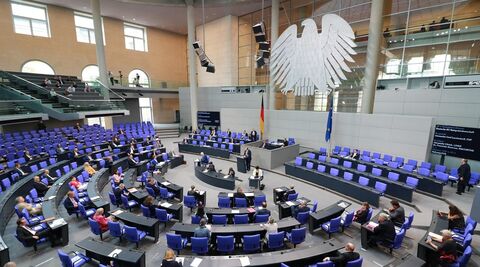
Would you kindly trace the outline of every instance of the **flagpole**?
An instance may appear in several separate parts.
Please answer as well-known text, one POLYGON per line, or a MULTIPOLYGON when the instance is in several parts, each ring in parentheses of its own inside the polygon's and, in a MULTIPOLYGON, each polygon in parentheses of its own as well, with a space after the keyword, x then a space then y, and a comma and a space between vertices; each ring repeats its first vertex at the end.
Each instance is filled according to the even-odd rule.
MULTIPOLYGON (((335 88, 334 87, 328 96, 328 100, 331 98, 331 102, 327 100, 327 103, 330 102, 330 107, 332 110, 332 125, 333 123, 333 115, 334 93, 335 88)), ((328 141, 328 145, 327 158, 330 158, 332 153, 332 148, 331 150, 332 144, 332 135, 330 131, 330 137, 328 141)))

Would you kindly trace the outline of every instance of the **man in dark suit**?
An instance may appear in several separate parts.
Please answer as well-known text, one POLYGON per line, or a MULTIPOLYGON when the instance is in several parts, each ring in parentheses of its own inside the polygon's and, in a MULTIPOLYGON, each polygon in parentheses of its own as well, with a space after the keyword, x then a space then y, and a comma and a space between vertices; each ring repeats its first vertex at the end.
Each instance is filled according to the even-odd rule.
POLYGON ((390 202, 392 206, 389 210, 390 214, 390 219, 395 225, 400 226, 405 222, 405 213, 404 208, 400 206, 399 202, 396 200, 394 199, 390 202))
POLYGON ((389 220, 387 215, 383 213, 379 214, 378 224, 379 225, 374 228, 373 229, 373 233, 369 236, 368 241, 369 246, 373 247, 377 246, 377 243, 380 242, 388 243, 392 243, 396 235, 394 223, 393 222, 389 220))
POLYGON ((311 209, 307 206, 306 202, 302 201, 298 206, 299 207, 292 206, 293 209, 294 207, 293 214, 295 218, 296 218, 299 212, 300 213, 305 212, 309 212, 310 210, 311 209))
POLYGON ((291 185, 289 189, 284 193, 283 200, 286 201, 288 200, 288 196, 291 194, 296 194, 296 192, 293 185, 291 185))
POLYGON ((35 176, 33 180, 34 180, 33 185, 34 188, 37 192, 39 197, 43 197, 46 193, 48 191, 49 187, 43 183, 41 181, 39 176, 35 176))
POLYGON ((38 240, 39 240, 45 237, 48 237, 52 243, 52 247, 53 245, 53 237, 49 228, 38 231, 36 231, 29 227, 25 218, 21 218, 17 220, 17 228, 16 230, 17 238, 27 246, 34 246, 38 240))
POLYGON ((187 191, 187 195, 190 196, 194 196, 197 201, 199 200, 199 191, 197 190, 196 189, 194 185, 191 185, 191 186, 190 190, 187 191))
POLYGON ((69 214, 72 214, 78 211, 78 203, 75 198, 75 195, 73 191, 69 191, 67 194, 67 198, 64 201, 64 206, 69 214))
POLYGON ((127 152, 127 154, 129 154, 133 155, 135 152, 135 148, 133 142, 128 149, 127 152))
POLYGON ((43 174, 42 177, 42 178, 46 178, 48 181, 49 185, 52 185, 55 181, 58 178, 56 177, 51 176, 48 169, 45 169, 43 174))
POLYGON ((261 207, 257 208, 256 211, 255 215, 264 215, 268 214, 270 217, 271 213, 267 208, 267 203, 265 202, 263 202, 261 207))
POLYGON ((242 188, 240 187, 238 187, 237 190, 238 191, 234 193, 233 197, 236 198, 246 198, 245 194, 244 193, 242 188))
POLYGON ((129 168, 137 168, 137 173, 139 173, 138 170, 139 165, 140 167, 140 163, 135 160, 133 156, 133 154, 129 154, 128 157, 128 164, 129 168))
POLYGON ((459 180, 458 181, 457 190, 456 194, 460 195, 465 192, 465 188, 469 183, 471 175, 471 170, 467 159, 462 159, 461 161, 461 165, 458 169, 458 176, 459 180))
POLYGON ((28 175, 28 173, 26 173, 26 172, 22 170, 20 163, 16 162, 18 163, 15 163, 15 167, 13 171, 13 172, 18 174, 20 176, 18 177, 23 177, 28 175))
POLYGON ((210 172, 216 172, 215 166, 211 160, 207 166, 207 170, 210 172))
POLYGON ((360 155, 357 149, 354 149, 352 153, 350 154, 350 158, 357 160, 360 158, 360 155))
POLYGON ((244 152, 244 156, 246 163, 246 171, 250 171, 252 157, 252 153, 250 149, 247 147, 244 152))
POLYGON ((114 190, 114 194, 116 198, 117 202, 117 204, 121 204, 122 203, 121 196, 123 195, 128 197, 129 193, 127 189, 126 189, 124 184, 122 183, 114 190))
POLYGON ((160 189, 156 180, 151 177, 150 176, 147 180, 146 188, 147 187, 148 187, 152 189, 155 193, 156 196, 159 196, 160 194, 160 189))
POLYGON ((355 245, 351 243, 347 243, 345 246, 345 251, 347 252, 342 253, 335 257, 327 257, 323 259, 324 263, 326 261, 330 261, 334 263, 336 267, 345 267, 348 262, 359 259, 360 257, 359 253, 355 252, 355 245))

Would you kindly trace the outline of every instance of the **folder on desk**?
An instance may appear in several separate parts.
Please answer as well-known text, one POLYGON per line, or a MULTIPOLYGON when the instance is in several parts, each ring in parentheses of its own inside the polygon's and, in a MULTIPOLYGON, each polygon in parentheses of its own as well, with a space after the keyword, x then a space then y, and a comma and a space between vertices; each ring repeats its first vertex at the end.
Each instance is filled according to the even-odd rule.
POLYGON ((231 213, 234 214, 238 214, 241 212, 238 210, 231 210, 231 213))
POLYGON ((245 193, 245 196, 248 197, 253 197, 254 195, 254 193, 253 192, 252 192, 245 193))
POLYGON ((234 193, 228 193, 228 197, 233 197, 234 195, 234 193))
POLYGON ((195 258, 190 265, 192 267, 198 267, 202 261, 202 259, 200 258, 195 258))
POLYGON ((117 248, 118 249, 115 249, 108 255, 111 259, 113 256, 113 258, 115 257, 122 252, 122 250, 117 248))
POLYGON ((170 184, 170 183, 166 181, 161 183, 161 184, 165 186, 171 185, 170 184))
POLYGON ((295 203, 291 201, 286 201, 288 202, 284 202, 289 206, 294 206, 295 204, 295 203))
POLYGON ((120 214, 123 213, 123 210, 118 210, 114 212, 111 214, 115 216, 120 214))
POLYGON ((167 208, 170 208, 168 207, 172 206, 172 204, 167 202, 163 202, 165 203, 161 203, 160 206, 167 208))

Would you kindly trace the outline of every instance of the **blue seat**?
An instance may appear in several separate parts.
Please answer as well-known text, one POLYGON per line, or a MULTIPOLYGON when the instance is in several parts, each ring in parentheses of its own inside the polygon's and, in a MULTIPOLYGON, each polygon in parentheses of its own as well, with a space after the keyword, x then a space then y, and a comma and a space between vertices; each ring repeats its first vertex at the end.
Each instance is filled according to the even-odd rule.
POLYGON ((227 216, 225 215, 213 215, 212 218, 212 223, 218 225, 226 225, 227 223, 227 216))
POLYGON ((314 164, 312 163, 314 162, 307 162, 306 164, 306 168, 309 169, 313 169, 314 164))
POLYGON ((78 166, 77 162, 72 162, 70 165, 72 169, 74 169, 78 168, 78 166))
POLYGON ((319 150, 319 154, 322 155, 326 155, 327 153, 327 149, 325 147, 321 147, 319 150))
POLYGON ((298 166, 302 166, 302 161, 303 161, 302 157, 296 157, 295 161, 295 165, 298 166))
POLYGON ((354 211, 350 211, 352 212, 348 212, 344 219, 342 217, 340 223, 342 227, 342 231, 343 233, 344 229, 350 227, 350 226, 353 222, 354 216, 354 211))
POLYGON ((122 205, 123 203, 124 208, 129 210, 130 212, 132 208, 138 206, 138 202, 137 202, 134 200, 128 200, 128 197, 123 195, 121 195, 122 205))
POLYGON ((142 215, 145 217, 151 217, 150 209, 142 204, 140 204, 141 209, 142 211, 142 215))
POLYGON ((91 259, 84 255, 78 252, 73 251, 67 254, 63 250, 59 249, 58 248, 57 252, 63 267, 77 267, 82 266, 91 260, 91 259), (69 256, 69 254, 73 254, 73 257, 69 256))
POLYGON ((234 236, 232 235, 228 235, 230 236, 217 236, 217 251, 219 252, 226 253, 230 253, 234 251, 234 236))
POLYGON ((263 201, 264 202, 266 202, 266 195, 258 195, 260 196, 255 196, 254 199, 254 205, 255 207, 259 207, 262 206, 263 201))
POLYGON ((218 200, 218 207, 221 208, 230 208, 231 206, 231 202, 229 197, 219 197, 218 200))
POLYGON ((441 181, 445 184, 447 184, 449 179, 449 175, 446 173, 441 172, 437 172, 436 175, 436 179, 441 181))
POLYGON ((384 194, 387 188, 387 184, 382 182, 376 181, 374 186, 376 190, 380 192, 381 195, 385 195, 384 194))
POLYGON ((92 218, 88 218, 90 229, 93 234, 100 236, 101 240, 103 240, 103 232, 105 232, 101 230, 100 226, 97 221, 93 220, 92 218))
POLYGON ((374 158, 373 161, 375 164, 379 165, 383 165, 384 164, 384 160, 378 158, 374 158))
POLYGON ((255 217, 255 221, 253 222, 258 223, 264 223, 268 222, 269 216, 268 214, 264 214, 260 215, 256 215, 255 217))
POLYGON ((308 220, 310 213, 309 211, 305 212, 299 212, 296 217, 296 218, 302 225, 307 223, 308 221, 308 220))
POLYGON ((372 168, 372 169, 371 173, 375 176, 381 176, 382 172, 382 170, 378 168, 372 168))
POLYGON ((332 233, 335 233, 340 231, 341 223, 341 218, 339 215, 339 217, 331 219, 330 221, 323 224, 322 224, 321 228, 326 232, 328 233, 329 238, 330 238, 332 233))
POLYGON ((34 203, 38 203, 43 202, 43 197, 39 197, 38 194, 38 193, 35 188, 34 188, 29 191, 29 194, 32 199, 34 203))
POLYGON ((395 169, 399 167, 401 165, 397 162, 395 161, 391 161, 389 162, 388 162, 387 166, 393 169, 395 169))
POLYGON ((268 240, 268 248, 271 250, 282 249, 284 246, 284 239, 285 235, 284 231, 280 231, 282 232, 274 233, 269 233, 268 240))
POLYGON ((338 165, 339 163, 339 159, 337 158, 332 158, 334 157, 330 158, 330 163, 333 164, 338 165))
POLYGON ((334 176, 338 176, 339 174, 339 170, 335 168, 330 168, 330 172, 329 170, 330 175, 334 176))
POLYGON ((360 175, 358 182, 359 184, 364 186, 368 186, 369 183, 369 179, 365 177, 361 176, 360 175))
POLYGON ((471 246, 467 246, 464 251, 462 256, 459 257, 457 261, 460 267, 466 267, 468 262, 469 262, 470 258, 472 254, 472 250, 471 246))
POLYGON ((360 257, 359 259, 347 262, 346 267, 361 267, 363 262, 363 258, 360 257))
POLYGON ((144 186, 147 181, 148 175, 148 171, 146 171, 141 174, 143 175, 140 175, 140 176, 136 178, 136 181, 141 183, 142 187, 144 186))
POLYGON ((393 241, 393 243, 383 243, 381 244, 389 248, 390 248, 390 254, 392 253, 393 249, 398 249, 400 248, 402 243, 405 236, 405 229, 401 229, 396 235, 393 241))
POLYGON ((315 213, 317 209, 318 205, 318 201, 316 200, 315 200, 312 207, 310 211, 310 213, 315 213))
POLYGON ((310 267, 335 267, 335 264, 334 263, 330 261, 325 261, 327 262, 318 262, 314 265, 310 265, 310 267))
POLYGON ((321 154, 318 158, 318 160, 322 162, 326 162, 326 156, 322 155, 321 154))
POLYGON ((119 204, 119 203, 115 196, 113 192, 108 192, 109 197, 111 202, 111 204, 116 205, 118 208, 119 204))
POLYGON ((305 241, 306 233, 306 227, 301 227, 303 228, 294 229, 289 233, 287 232, 286 234, 287 238, 294 246, 295 249, 296 245, 301 243, 305 241))
POLYGON ((366 221, 370 221, 373 215, 373 209, 371 208, 369 208, 369 210, 367 214, 366 221))
POLYGON ((281 263, 280 267, 290 267, 290 266, 284 263, 281 263))
POLYGON ((172 199, 174 196, 174 194, 170 192, 168 192, 167 188, 162 187, 158 188, 160 189, 160 197, 163 199, 167 199, 165 200, 172 199))
POLYGON ((316 157, 317 156, 313 153, 309 153, 308 156, 309 159, 315 159, 316 157))
POLYGON ((445 165, 436 164, 434 168, 434 172, 446 172, 447 168, 445 165))
POLYGON ((33 173, 38 171, 38 168, 36 164, 32 165, 30 167, 31 172, 33 173))
POLYGON ((243 248, 244 252, 249 253, 255 252, 259 251, 261 247, 260 234, 256 234, 254 235, 244 235, 242 245, 243 243, 243 248))
POLYGON ((247 200, 244 198, 235 198, 235 207, 240 208, 246 208, 247 206, 247 200))
POLYGON ((249 219, 247 214, 243 214, 241 215, 234 215, 234 223, 237 224, 248 224, 249 219))
POLYGON ((345 180, 352 181, 353 177, 353 174, 349 172, 344 172, 344 175, 343 176, 345 180))
POLYGON ((191 224, 199 224, 201 219, 201 217, 194 215, 192 215, 191 218, 191 224))
POLYGON ((361 172, 366 172, 366 165, 362 164, 358 164, 357 166, 357 170, 361 172))
POLYGON ((344 161, 343 164, 344 167, 347 168, 352 168, 352 162, 348 161, 344 161))
POLYGON ((7 190, 9 187, 10 189, 11 183, 9 178, 8 178, 3 178, 1 182, 4 189, 7 190))
POLYGON ((168 213, 167 212, 165 209, 156 208, 155 210, 156 212, 156 218, 161 222, 165 223, 165 227, 168 221, 169 222, 173 217, 173 215, 168 213))
POLYGON ((191 237, 191 244, 192 252, 197 254, 204 255, 208 253, 208 243, 209 241, 207 237, 191 237))
POLYGON ((78 202, 78 209, 81 216, 85 219, 92 217, 95 213, 96 211, 97 210, 93 208, 87 209, 85 209, 84 205, 82 203, 78 202))
POLYGON ((116 237, 118 237, 122 242, 122 238, 124 234, 124 230, 121 226, 119 222, 109 221, 108 222, 109 232, 111 236, 116 237))
POLYGON ((399 179, 399 174, 394 172, 389 172, 387 178, 390 180, 394 181, 398 181, 399 179))
POLYGON ((197 206, 197 202, 194 196, 193 196, 188 195, 184 196, 184 202, 183 200, 185 207, 187 207, 191 209, 195 208, 197 206))
POLYGON ((156 198, 157 196, 153 188, 149 186, 147 186, 146 189, 148 194, 153 197, 156 198))
POLYGON ((126 239, 130 242, 136 243, 136 247, 138 248, 139 246, 139 242, 146 237, 146 232, 138 230, 137 229, 136 227, 124 226, 124 231, 125 239, 126 239))
POLYGON ((287 201, 293 201, 297 199, 299 194, 300 193, 297 193, 293 194, 289 194, 287 198, 287 201))
POLYGON ((416 178, 408 176, 405 183, 406 183, 406 185, 414 189, 417 187, 419 180, 416 178))
POLYGON ((419 169, 418 167, 418 173, 421 175, 425 176, 429 176, 430 174, 430 169, 420 167, 419 169))
POLYGON ((402 169, 406 171, 407 172, 412 173, 415 167, 412 165, 406 164, 402 166, 402 169))
POLYGON ((318 163, 317 170, 318 171, 322 173, 324 173, 326 170, 326 166, 319 164, 318 163))

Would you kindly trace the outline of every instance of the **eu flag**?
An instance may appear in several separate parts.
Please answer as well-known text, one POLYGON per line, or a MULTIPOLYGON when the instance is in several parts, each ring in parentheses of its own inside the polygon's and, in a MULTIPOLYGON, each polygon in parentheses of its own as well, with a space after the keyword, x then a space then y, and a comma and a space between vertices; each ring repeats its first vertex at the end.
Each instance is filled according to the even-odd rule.
MULTIPOLYGON (((331 137, 332 128, 333 124, 333 101, 332 102, 331 100, 328 116, 327 123, 325 137, 325 141, 328 143, 331 137)), ((333 99, 333 97, 332 96, 332 101, 333 99)))

